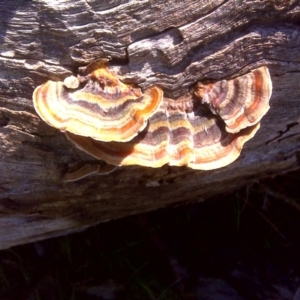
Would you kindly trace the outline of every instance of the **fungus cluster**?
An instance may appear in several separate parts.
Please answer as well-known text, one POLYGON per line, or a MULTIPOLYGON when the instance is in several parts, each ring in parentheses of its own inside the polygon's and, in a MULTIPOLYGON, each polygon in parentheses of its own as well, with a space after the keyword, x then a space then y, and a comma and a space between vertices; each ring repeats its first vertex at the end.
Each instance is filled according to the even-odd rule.
POLYGON ((92 63, 86 67, 79 69, 79 75, 67 77, 64 82, 57 82, 49 81, 35 89, 33 96, 34 107, 42 119, 52 126, 64 132, 69 140, 80 149, 97 158, 115 166, 138 165, 150 167, 160 167, 165 164, 180 166, 185 165, 193 169, 206 170, 219 168, 227 165, 234 161, 239 155, 245 142, 252 138, 259 128, 259 121, 268 110, 272 87, 271 79, 267 67, 261 67, 249 73, 231 80, 224 80, 214 83, 197 83, 192 93, 176 100, 163 97, 163 91, 155 85, 143 92, 135 85, 122 83, 113 72, 109 70, 107 60, 103 59, 92 63))

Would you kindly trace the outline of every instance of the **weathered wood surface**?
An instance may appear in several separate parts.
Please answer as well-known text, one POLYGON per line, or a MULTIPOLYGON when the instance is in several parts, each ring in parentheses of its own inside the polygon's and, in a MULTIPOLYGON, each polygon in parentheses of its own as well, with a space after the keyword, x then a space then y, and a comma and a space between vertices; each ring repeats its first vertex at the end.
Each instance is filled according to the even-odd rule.
POLYGON ((264 177, 279 174, 299 167, 300 143, 300 5, 298 0, 275 1, 205 0, 176 1, 172 0, 119 1, 99 0, 53 1, 41 0, 31 1, 16 0, 12 1, 0 1, 0 67, 0 249, 19 244, 80 230, 97 223, 141 212, 152 210, 189 199, 204 199, 219 192, 226 192, 264 177), (33 108, 31 96, 35 87, 48 79, 60 80, 98 57, 111 57, 114 69, 124 81, 139 83, 142 88, 158 83, 170 98, 184 95, 195 82, 207 79, 218 80, 242 74, 262 65, 269 66, 273 82, 273 94, 271 98, 271 109, 263 119, 258 134, 247 143, 239 159, 227 167, 212 171, 196 171, 183 167, 164 167, 157 169, 137 167, 124 167, 106 176, 92 176, 73 183, 63 183, 62 177, 70 164, 95 160, 70 144, 62 133, 48 126, 38 118, 33 108))

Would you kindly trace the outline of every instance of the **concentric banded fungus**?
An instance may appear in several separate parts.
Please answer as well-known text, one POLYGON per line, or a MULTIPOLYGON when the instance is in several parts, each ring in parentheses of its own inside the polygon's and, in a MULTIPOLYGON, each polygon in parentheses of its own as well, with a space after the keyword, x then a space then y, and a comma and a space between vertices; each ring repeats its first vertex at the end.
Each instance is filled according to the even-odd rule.
POLYGON ((142 94, 141 90, 133 85, 125 84, 119 81, 115 74, 110 71, 107 67, 107 60, 100 60, 91 64, 85 68, 81 68, 82 75, 68 77, 64 82, 57 82, 49 81, 35 89, 33 96, 34 106, 40 117, 50 125, 62 131, 68 131, 78 135, 91 137, 96 140, 107 141, 129 141, 146 127, 148 118, 153 115, 158 108, 163 98, 163 93, 161 89, 157 87, 153 87, 147 90, 142 94))
POLYGON ((140 165, 150 167, 160 167, 165 164, 180 166, 187 165, 194 169, 208 170, 222 167, 227 165, 236 159, 239 155, 245 142, 251 138, 259 128, 259 124, 245 129, 238 133, 234 134, 226 132, 224 123, 218 116, 214 115, 205 107, 195 107, 195 101, 190 97, 185 99, 175 100, 165 98, 162 104, 156 113, 150 118, 147 128, 132 140, 124 143, 116 142, 107 143, 76 135, 66 132, 66 136, 79 148, 97 158, 105 160, 108 163, 116 165, 140 165))
POLYGON ((195 94, 202 99, 202 103, 208 104, 209 107, 212 112, 219 115, 223 119, 226 124, 226 128, 227 132, 234 133, 238 132, 242 129, 255 124, 259 122, 269 109, 269 101, 272 90, 272 84, 269 72, 267 67, 264 66, 244 75, 231 80, 224 80, 211 84, 207 84, 197 83, 195 90, 195 94))
MULTIPOLYGON (((102 59, 80 69, 77 77, 71 76, 60 82, 49 81, 35 89, 33 96, 34 105, 41 118, 51 125, 65 132, 69 140, 82 150, 113 165, 140 165, 150 167, 160 167, 165 164, 180 166, 185 165, 194 169, 208 170, 222 167, 231 163, 239 156, 245 142, 252 138, 259 128, 259 121, 269 108, 269 101, 272 89, 272 85, 269 73, 266 67, 259 68, 245 75, 228 81, 224 80, 213 84, 207 84, 197 83, 193 94, 177 100, 163 98, 163 91, 157 87, 153 87, 147 90, 142 94, 141 90, 133 85, 122 83, 107 67, 107 60, 102 59)), ((110 173, 113 168, 108 166, 105 170, 94 165, 89 165, 66 174, 65 181, 72 181, 82 178, 91 173, 110 173)))

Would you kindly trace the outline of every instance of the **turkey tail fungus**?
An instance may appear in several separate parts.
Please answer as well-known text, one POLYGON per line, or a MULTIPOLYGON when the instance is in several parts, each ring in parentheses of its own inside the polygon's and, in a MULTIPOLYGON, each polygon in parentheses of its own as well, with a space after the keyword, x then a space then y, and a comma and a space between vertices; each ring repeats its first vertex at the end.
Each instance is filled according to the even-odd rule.
POLYGON ((163 103, 158 110, 149 120, 149 125, 131 141, 125 142, 106 142, 98 141, 66 132, 66 137, 80 149, 99 159, 104 159, 107 163, 120 166, 131 165, 139 165, 149 167, 160 167, 165 164, 176 166, 181 166, 186 165, 194 169, 208 170, 222 167, 227 165, 234 161, 239 155, 245 142, 253 137, 256 132, 259 128, 259 124, 247 128, 237 133, 228 133, 225 129, 225 125, 221 118, 213 114, 205 107, 201 106, 191 111, 184 108, 193 106, 193 97, 189 96, 185 102, 164 98, 163 103), (181 105, 176 105, 177 101, 181 105))
POLYGON ((267 67, 263 66, 252 71, 244 75, 231 80, 224 80, 214 83, 205 84, 201 83, 197 83, 195 89, 195 93, 201 100, 201 102, 207 104, 212 112, 220 116, 226 124, 226 132, 235 133, 246 127, 251 126, 259 122, 269 109, 269 100, 271 96, 272 88, 272 84, 269 72, 267 67))
MULTIPOLYGON (((79 70, 79 75, 67 77, 64 82, 57 82, 49 81, 35 89, 33 96, 34 107, 42 119, 52 126, 64 132, 69 140, 78 148, 95 157, 115 166, 138 165, 155 168, 168 164, 174 166, 186 166, 199 170, 209 170, 224 167, 238 158, 245 142, 252 138, 260 127, 259 121, 268 110, 272 87, 270 75, 267 67, 261 67, 234 79, 205 84, 198 82, 195 86, 192 94, 188 94, 176 100, 164 97, 161 88, 154 86, 149 88, 144 93, 136 86, 129 84, 122 83, 113 72, 108 69, 107 59, 101 59, 79 70)), ((113 167, 102 170, 95 166, 86 166, 65 176, 65 181, 73 181, 84 177, 90 173, 106 174, 112 171, 113 167)))
MULTIPOLYGON (((68 131, 78 135, 90 137, 96 140, 107 141, 126 141, 130 140, 146 127, 148 118, 157 110, 162 100, 163 93, 161 89, 157 87, 153 87, 149 89, 143 94, 140 89, 132 85, 122 83, 107 67, 105 59, 104 61, 99 60, 85 68, 89 70, 93 67, 92 72, 86 76, 78 76, 77 78, 73 76, 67 77, 64 82, 55 82, 50 80, 36 88, 33 94, 33 100, 35 109, 41 118, 50 125, 64 132, 68 131), (96 65, 96 69, 92 65, 96 65)), ((84 72, 83 67, 80 72, 84 72)))

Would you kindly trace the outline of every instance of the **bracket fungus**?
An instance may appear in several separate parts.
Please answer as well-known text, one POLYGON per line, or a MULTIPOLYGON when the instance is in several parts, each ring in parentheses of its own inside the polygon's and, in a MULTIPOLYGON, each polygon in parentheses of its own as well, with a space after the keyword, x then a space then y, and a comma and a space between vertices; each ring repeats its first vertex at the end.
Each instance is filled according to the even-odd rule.
POLYGON ((222 167, 227 165, 234 161, 239 155, 245 142, 252 138, 259 128, 259 123, 234 134, 226 132, 224 123, 219 116, 214 115, 205 107, 194 107, 191 111, 189 108, 195 106, 193 97, 189 97, 183 101, 178 101, 165 98, 159 109, 149 120, 149 124, 146 129, 129 142, 104 142, 66 132, 66 137, 80 149, 88 153, 96 158, 105 160, 107 163, 120 166, 131 165, 139 165, 149 167, 160 167, 165 164, 180 166, 186 165, 194 169, 208 170, 222 167))
MULTIPOLYGON (((115 166, 138 165, 157 168, 167 164, 175 166, 187 166, 194 169, 209 170, 226 166, 235 160, 239 156, 245 142, 252 138, 260 127, 259 121, 268 110, 272 87, 270 75, 267 67, 261 67, 234 79, 205 84, 197 83, 194 88, 194 92, 176 100, 163 97, 163 91, 158 87, 154 86, 148 89, 144 93, 137 87, 131 84, 122 83, 113 72, 109 70, 106 59, 101 59, 79 70, 79 75, 67 77, 64 82, 57 82, 49 81, 35 89, 33 96, 34 107, 43 120, 64 132, 69 140, 78 148, 95 157, 115 166)), ((66 181, 73 181, 84 177, 90 173, 109 173, 113 168, 102 171, 93 165, 86 168, 82 168, 65 177, 66 181)))
POLYGON ((79 70, 81 74, 76 77, 72 76, 68 77, 62 82, 55 82, 50 80, 36 88, 33 94, 33 101, 35 109, 41 118, 50 125, 64 132, 68 131, 78 135, 91 137, 96 140, 107 141, 126 141, 130 140, 146 127, 148 118, 157 110, 163 97, 163 93, 161 89, 154 86, 142 93, 140 89, 133 85, 122 83, 113 72, 108 69, 107 64, 107 60, 103 59, 92 63, 86 67, 79 70))
POLYGON ((269 101, 272 90, 272 84, 269 72, 267 67, 263 66, 252 71, 244 75, 231 80, 224 80, 214 83, 205 84, 201 83, 197 83, 195 89, 195 94, 202 99, 201 102, 207 104, 212 112, 220 116, 226 124, 226 131, 233 133, 239 132, 242 129, 255 124, 259 122, 269 109, 269 101))

